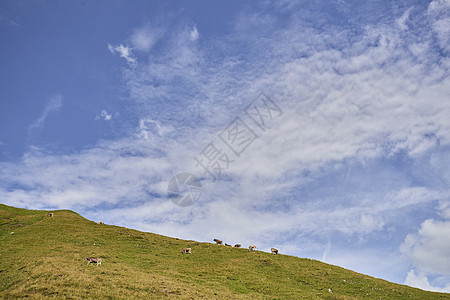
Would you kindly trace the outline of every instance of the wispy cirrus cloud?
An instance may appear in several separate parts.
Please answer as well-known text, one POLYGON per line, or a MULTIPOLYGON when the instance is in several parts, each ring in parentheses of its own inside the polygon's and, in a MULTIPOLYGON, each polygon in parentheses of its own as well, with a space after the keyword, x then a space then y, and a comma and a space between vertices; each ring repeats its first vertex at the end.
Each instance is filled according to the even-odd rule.
POLYGON ((61 95, 57 95, 53 97, 46 103, 46 104, 44 109, 38 119, 37 119, 28 126, 28 131, 30 132, 41 129, 43 127, 46 120, 50 114, 56 112, 62 107, 63 103, 63 98, 61 95))
POLYGON ((436 35, 440 45, 447 53, 450 53, 450 8, 450 1, 446 0, 440 0, 438 1, 432 1, 429 6, 428 13, 433 20, 432 27, 436 35))
POLYGON ((20 27, 20 24, 13 19, 8 16, 4 13, 0 11, 0 24, 5 24, 6 26, 13 27, 20 27))

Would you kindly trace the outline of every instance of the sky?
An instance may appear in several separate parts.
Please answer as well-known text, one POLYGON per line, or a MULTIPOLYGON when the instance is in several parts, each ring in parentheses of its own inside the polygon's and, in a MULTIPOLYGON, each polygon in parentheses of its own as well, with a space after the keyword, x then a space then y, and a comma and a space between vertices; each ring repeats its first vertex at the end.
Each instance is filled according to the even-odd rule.
POLYGON ((278 248, 280 253, 319 260, 383 279, 428 290, 450 292, 450 12, 450 0, 418 1, 286 1, 22 1, 2 0, 0 6, 0 203, 32 209, 72 209, 88 219, 174 237, 207 242, 218 238, 230 244, 256 245, 262 251, 278 248))

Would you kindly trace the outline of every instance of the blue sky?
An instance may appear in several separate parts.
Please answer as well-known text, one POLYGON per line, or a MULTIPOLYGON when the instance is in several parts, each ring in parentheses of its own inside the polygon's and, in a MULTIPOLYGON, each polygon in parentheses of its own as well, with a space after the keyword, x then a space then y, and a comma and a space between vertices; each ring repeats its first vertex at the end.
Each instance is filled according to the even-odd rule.
POLYGON ((431 290, 450 292, 450 75, 450 1, 382 1, 330 1, 227 1, 69 1, 1 1, 0 6, 0 200, 4 204, 37 209, 72 209, 90 219, 181 238, 208 241, 219 238, 229 243, 256 244, 261 251, 276 247, 282 253, 317 259, 387 280, 431 290), (190 207, 178 207, 167 198, 167 187, 173 176, 184 171, 199 177, 203 187, 200 199, 190 207), (213 180, 193 158, 206 160, 213 149, 226 167, 213 180), (242 151, 233 152, 227 141, 238 119, 247 126, 246 137, 241 139, 242 151), (250 117, 258 106, 266 123, 261 128, 250 117))

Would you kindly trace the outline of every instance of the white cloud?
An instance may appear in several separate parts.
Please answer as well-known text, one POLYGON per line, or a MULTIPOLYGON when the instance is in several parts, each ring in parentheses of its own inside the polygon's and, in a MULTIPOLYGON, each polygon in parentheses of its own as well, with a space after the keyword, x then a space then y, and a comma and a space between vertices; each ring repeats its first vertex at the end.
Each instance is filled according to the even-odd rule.
POLYGON ((199 33, 196 26, 194 26, 190 33, 190 37, 191 41, 195 41, 198 40, 199 36, 199 33))
POLYGON ((136 50, 149 52, 154 45, 163 34, 164 32, 162 29, 158 28, 152 28, 148 25, 143 27, 142 27, 135 30, 131 37, 131 42, 136 50))
POLYGON ((139 136, 147 140, 151 134, 153 134, 156 128, 156 131, 159 136, 163 136, 173 131, 173 127, 168 127, 162 126, 162 124, 158 121, 157 121, 150 119, 141 119, 139 122, 139 129, 138 136, 139 136))
POLYGON ((5 197, 4 203, 18 206, 26 202, 29 207, 43 208, 56 207, 63 207, 80 210, 102 204, 115 205, 121 204, 133 206, 140 201, 152 201, 152 197, 149 193, 162 193, 160 189, 153 186, 159 181, 154 178, 160 177, 171 169, 167 160, 152 153, 152 145, 158 143, 154 137, 148 140, 134 140, 126 139, 113 142, 105 142, 99 143, 94 147, 77 154, 60 156, 35 148, 25 155, 19 164, 1 163, 1 169, 0 178, 4 184, 0 190, 0 194, 5 197), (9 184, 17 184, 14 188, 8 189, 9 184))
POLYGON ((407 275, 405 282, 405 284, 414 287, 429 291, 439 292, 450 293, 450 283, 446 286, 443 288, 436 287, 431 285, 430 284, 427 277, 426 276, 423 272, 419 272, 419 274, 416 274, 415 270, 410 270, 407 275))
POLYGON ((446 219, 450 219, 450 201, 442 201, 439 208, 441 216, 446 219))
POLYGON ((63 97, 60 95, 56 95, 49 100, 46 105, 43 112, 42 113, 39 118, 34 121, 28 128, 29 131, 36 130, 42 128, 48 116, 53 112, 57 112, 62 106, 63 101, 63 97))
POLYGON ((109 44, 108 43, 108 48, 110 52, 114 54, 114 52, 119 53, 121 57, 125 59, 129 65, 133 67, 136 66, 137 62, 137 60, 133 55, 131 51, 132 51, 132 48, 130 48, 121 44, 118 46, 113 46, 109 44))
POLYGON ((100 119, 105 121, 109 121, 112 120, 113 116, 112 114, 107 114, 109 113, 105 110, 102 110, 100 114, 98 115, 96 115, 95 120, 100 120, 100 119))
POLYGON ((428 9, 428 13, 432 20, 433 24, 433 28, 438 38, 441 47, 448 53, 450 52, 450 0, 436 0, 431 2, 428 9))
POLYGON ((403 30, 407 30, 408 28, 407 24, 405 23, 407 22, 412 9, 412 7, 410 8, 404 12, 404 13, 397 21, 398 26, 403 30))
POLYGON ((448 238, 450 235, 450 221, 437 221, 430 219, 423 222, 417 234, 411 234, 407 235, 404 242, 401 246, 401 251, 408 256, 419 269, 430 274, 439 274, 450 275, 450 241, 448 238))

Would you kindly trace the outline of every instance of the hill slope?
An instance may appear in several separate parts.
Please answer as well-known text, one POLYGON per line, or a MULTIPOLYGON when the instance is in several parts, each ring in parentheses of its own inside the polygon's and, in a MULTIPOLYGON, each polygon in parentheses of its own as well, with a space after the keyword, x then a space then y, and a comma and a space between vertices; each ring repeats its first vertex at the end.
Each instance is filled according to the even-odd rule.
POLYGON ((239 249, 166 237, 150 233, 145 233, 121 227, 96 224, 71 211, 54 211, 54 217, 47 216, 48 211, 39 211, 20 209, 0 204, 0 298, 34 297, 117 299, 122 298, 191 298, 276 299, 349 299, 362 298, 385 299, 450 299, 450 294, 432 293, 374 278, 314 260, 257 252, 249 253, 248 249, 239 249), (102 257, 102 266, 87 265, 87 256, 102 257), (192 247, 192 255, 184 255, 179 252, 185 247, 192 247))

